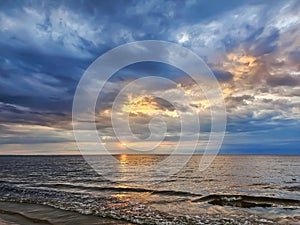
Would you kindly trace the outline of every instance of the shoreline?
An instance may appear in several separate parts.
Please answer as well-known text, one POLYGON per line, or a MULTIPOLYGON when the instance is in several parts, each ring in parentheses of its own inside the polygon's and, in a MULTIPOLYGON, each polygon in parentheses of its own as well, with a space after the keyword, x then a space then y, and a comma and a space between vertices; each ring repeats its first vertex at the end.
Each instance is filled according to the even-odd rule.
POLYGON ((68 225, 79 225, 83 224, 96 225, 96 224, 101 225, 115 225, 119 224, 128 225, 132 225, 134 224, 123 220, 119 220, 91 215, 85 215, 75 212, 59 209, 52 207, 43 205, 26 203, 6 202, 0 202, 0 224, 21 225, 29 225, 33 224, 40 225, 57 225, 61 224, 68 225))

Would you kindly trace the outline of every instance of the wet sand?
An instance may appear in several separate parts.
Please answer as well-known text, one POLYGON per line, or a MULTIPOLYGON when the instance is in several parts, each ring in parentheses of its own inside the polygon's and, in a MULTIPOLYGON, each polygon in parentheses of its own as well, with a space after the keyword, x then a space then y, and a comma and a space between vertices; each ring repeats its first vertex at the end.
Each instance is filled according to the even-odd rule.
POLYGON ((4 202, 0 202, 0 225, 8 224, 11 225, 33 225, 31 224, 40 225, 78 225, 87 224, 91 225, 102 224, 109 225, 124 224, 128 225, 132 224, 125 221, 88 215, 84 215, 74 212, 66 211, 47 206, 41 205, 24 203, 4 202))

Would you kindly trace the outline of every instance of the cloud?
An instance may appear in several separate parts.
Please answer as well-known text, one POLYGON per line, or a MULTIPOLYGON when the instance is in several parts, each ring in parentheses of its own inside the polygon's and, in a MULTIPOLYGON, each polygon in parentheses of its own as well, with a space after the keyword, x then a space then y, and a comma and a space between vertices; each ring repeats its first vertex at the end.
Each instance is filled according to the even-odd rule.
POLYGON ((280 36, 280 31, 277 29, 272 29, 266 37, 260 37, 256 40, 253 42, 255 43, 253 47, 249 49, 253 56, 260 56, 266 54, 268 54, 274 51, 278 48, 277 45, 277 41, 279 40, 280 36))
POLYGON ((71 131, 67 131, 63 129, 47 127, 48 126, 32 125, 12 125, 7 123, 2 125, 0 132, 5 134, 1 139, 0 144, 6 145, 11 144, 33 144, 52 143, 75 142, 71 131))
MULTIPOLYGON (((118 1, 100 2, 79 2, 75 5, 69 1, 34 2, 22 1, 15 3, 4 1, 0 3, 0 127, 3 138, 2 146, 9 150, 21 151, 22 143, 27 149, 37 144, 46 143, 56 144, 72 142, 70 135, 71 127, 71 112, 73 96, 77 83, 88 66, 100 55, 106 51, 121 44, 133 41, 149 39, 172 41, 190 49, 203 58, 213 71, 222 88, 227 108, 229 122, 227 131, 232 142, 241 135, 247 144, 251 143, 259 137, 280 138, 279 132, 272 131, 276 128, 283 128, 289 133, 297 132, 296 126, 300 116, 299 109, 300 91, 299 86, 300 32, 299 1, 231 1, 221 5, 218 1, 197 1, 191 0, 183 2, 163 1, 150 1, 126 2, 121 6, 118 1)), ((136 106, 142 108, 142 103, 148 107, 144 112, 137 110, 136 114, 131 114, 132 127, 135 133, 147 138, 149 132, 148 123, 154 114, 161 115, 168 125, 166 141, 170 144, 178 139, 180 132, 180 125, 170 114, 176 112, 187 115, 197 112, 202 123, 201 132, 207 135, 210 130, 210 108, 204 94, 184 72, 170 66, 152 62, 131 65, 117 72, 105 86, 98 101, 96 122, 99 132, 109 142, 116 142, 110 119, 112 105, 119 91, 132 81, 145 76, 160 76, 178 83, 177 87, 155 82, 149 83, 146 89, 158 95, 169 94, 175 101, 170 102, 157 97, 133 96, 142 99, 136 106), (192 97, 192 101, 186 101, 187 97, 192 97), (179 86, 183 91, 178 91, 179 86)), ((98 81, 94 83, 92 93, 102 81, 101 74, 98 81)), ((157 49, 157 54, 168 56, 166 52, 157 49)), ((141 86, 136 86, 136 92, 145 89, 141 86)), ((114 66, 113 59, 108 66, 114 66)), ((184 133, 193 136, 197 133, 184 133)), ((186 123, 193 123, 189 118, 186 123)), ((297 142, 294 138, 291 145, 297 142)))
POLYGON ((296 87, 299 86, 300 80, 292 76, 288 75, 284 76, 269 76, 269 78, 267 80, 267 84, 271 86, 271 87, 282 86, 296 87))
POLYGON ((0 123, 5 124, 11 124, 36 125, 54 127, 66 128, 70 129, 71 125, 71 117, 69 113, 64 113, 60 111, 35 111, 30 108, 27 108, 22 106, 9 104, 0 102, 0 111, 1 115, 0 119, 0 123))
POLYGON ((220 83, 221 82, 227 82, 233 78, 233 75, 229 72, 217 70, 214 70, 213 73, 220 83))

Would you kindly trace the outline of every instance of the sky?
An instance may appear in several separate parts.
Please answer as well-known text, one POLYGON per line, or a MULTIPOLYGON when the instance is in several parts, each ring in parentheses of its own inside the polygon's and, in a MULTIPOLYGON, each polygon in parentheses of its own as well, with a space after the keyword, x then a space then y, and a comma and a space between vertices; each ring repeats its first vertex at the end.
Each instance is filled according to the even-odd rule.
MULTIPOLYGON (((79 154, 72 130, 72 106, 74 94, 79 80, 92 62, 109 50, 120 45, 135 41, 152 40, 162 40, 178 44, 191 50, 203 59, 215 75, 220 85, 226 107, 227 126, 224 140, 220 153, 227 154, 300 154, 300 137, 300 1, 266 1, 251 0, 245 1, 235 0, 223 2, 215 0, 207 1, 198 0, 174 1, 76 1, 0 1, 0 154, 79 154)), ((150 142, 146 140, 150 133, 148 125, 151 118, 158 116, 168 125, 162 147, 159 151, 164 154, 174 147, 181 135, 188 137, 199 136, 199 145, 196 152, 201 153, 210 132, 210 106, 196 84, 180 69, 164 64, 153 62, 145 62, 131 65, 118 71, 105 85, 96 107, 96 124, 101 141, 112 153, 129 152, 130 145, 149 146, 150 142), (163 93, 170 93, 175 101, 171 103, 161 98, 135 92, 127 93, 123 105, 118 108, 120 115, 129 111, 131 129, 141 140, 136 143, 122 143, 115 135, 111 121, 112 105, 120 90, 132 81, 146 76, 156 76, 166 78, 175 82, 177 86, 149 83, 147 88, 159 96, 163 93), (181 132, 178 118, 182 115, 186 116, 196 112, 201 121, 201 128, 196 131, 181 132), (184 97, 192 97, 191 102, 185 100, 184 97)), ((143 90, 143 86, 136 86, 133 90, 143 90)), ((194 120, 186 119, 187 124, 194 120)))

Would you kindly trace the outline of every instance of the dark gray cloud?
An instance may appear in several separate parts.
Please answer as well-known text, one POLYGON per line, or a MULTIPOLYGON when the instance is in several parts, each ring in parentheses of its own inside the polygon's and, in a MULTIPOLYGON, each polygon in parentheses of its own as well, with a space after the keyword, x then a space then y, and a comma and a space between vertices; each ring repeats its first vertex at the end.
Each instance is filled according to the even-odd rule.
MULTIPOLYGON (((298 63, 299 65, 300 59, 300 47, 298 47, 298 49, 293 50, 295 51, 290 52, 289 56, 289 60, 293 62, 294 63, 298 63)), ((299 68, 298 70, 300 70, 299 68)))
POLYGON ((254 100, 254 96, 250 95, 243 95, 241 96, 229 96, 225 98, 226 103, 227 111, 230 112, 236 108, 242 106, 242 105, 245 106, 247 105, 247 102, 245 101, 252 101, 254 100))
POLYGON ((281 86, 285 86, 294 87, 299 86, 300 82, 300 81, 297 77, 289 76, 291 75, 286 75, 284 76, 269 76, 267 80, 267 84, 271 86, 272 87, 281 86))
POLYGON ((71 129, 71 117, 70 113, 66 113, 59 111, 35 111, 29 108, 24 108, 19 106, 1 103, 0 106, 0 123, 13 125, 14 124, 35 125, 53 127, 57 127, 65 129, 71 129))
POLYGON ((229 72, 217 70, 214 70, 213 73, 216 77, 218 81, 222 82, 226 82, 230 81, 233 77, 233 75, 229 72))

